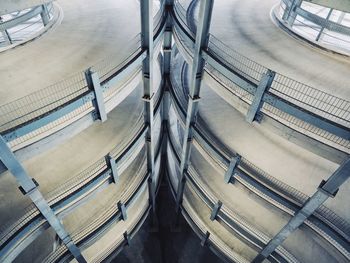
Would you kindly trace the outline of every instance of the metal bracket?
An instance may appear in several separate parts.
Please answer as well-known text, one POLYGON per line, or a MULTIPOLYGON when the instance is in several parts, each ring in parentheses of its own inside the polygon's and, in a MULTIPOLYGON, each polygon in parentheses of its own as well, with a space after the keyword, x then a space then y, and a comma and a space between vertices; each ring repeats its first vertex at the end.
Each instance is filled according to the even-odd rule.
POLYGON ((126 230, 123 234, 124 238, 125 242, 126 240, 126 245, 129 246, 130 244, 130 237, 128 233, 127 232, 126 230))
POLYGON ((331 193, 322 187, 325 185, 327 181, 323 180, 322 180, 318 188, 321 191, 330 197, 334 198, 337 194, 339 190, 339 188, 338 188, 332 193, 331 193))
POLYGON ((121 219, 124 221, 128 220, 127 219, 127 213, 126 209, 125 204, 121 203, 121 202, 120 200, 117 204, 118 210, 120 210, 121 214, 121 219))
POLYGON ((260 118, 257 118, 257 114, 258 114, 264 102, 263 101, 263 97, 266 91, 270 88, 273 81, 276 73, 273 71, 269 69, 267 73, 262 77, 260 82, 256 90, 253 101, 247 113, 246 120, 247 122, 251 123, 255 120, 256 121, 261 121, 261 115, 260 118))
POLYGON ((107 120, 107 116, 105 108, 104 99, 99 77, 97 73, 92 71, 90 67, 89 69, 85 71, 85 75, 86 79, 89 89, 94 91, 95 98, 93 101, 94 106, 98 114, 100 120, 103 122, 107 120))
POLYGON ((119 177, 117 167, 116 161, 114 160, 110 154, 108 154, 105 158, 107 166, 107 168, 108 166, 111 170, 113 181, 116 185, 117 184, 119 180, 119 177))
POLYGON ((207 231, 204 235, 201 240, 201 246, 205 246, 207 243, 209 239, 210 233, 207 231))
POLYGON ((223 204, 222 203, 219 199, 218 202, 215 204, 211 213, 210 220, 213 221, 216 219, 219 212, 223 204))
POLYGON ((241 160, 241 156, 237 154, 238 155, 232 158, 231 159, 229 166, 225 174, 224 180, 226 184, 229 184, 231 182, 234 175, 235 171, 241 160))
POLYGON ((25 191, 23 187, 21 186, 18 187, 22 194, 24 195, 28 195, 33 192, 33 191, 39 187, 39 184, 33 177, 32 180, 35 185, 35 187, 34 187, 28 191, 25 191))

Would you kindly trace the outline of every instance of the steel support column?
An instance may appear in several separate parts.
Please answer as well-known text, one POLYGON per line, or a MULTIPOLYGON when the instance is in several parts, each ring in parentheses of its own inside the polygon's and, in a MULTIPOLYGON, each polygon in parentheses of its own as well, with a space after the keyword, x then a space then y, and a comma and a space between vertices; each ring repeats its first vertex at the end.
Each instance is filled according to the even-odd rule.
POLYGON ((322 181, 318 189, 314 194, 303 206, 277 234, 274 238, 269 241, 269 242, 259 254, 253 261, 255 263, 259 263, 263 261, 280 245, 282 244, 284 240, 298 228, 302 225, 307 218, 312 215, 314 211, 318 209, 329 197, 334 197, 336 194, 339 188, 350 176, 350 159, 348 159, 339 167, 327 181, 322 181))
POLYGON ((43 4, 42 7, 42 12, 40 13, 42 20, 42 21, 45 27, 49 22, 50 21, 49 12, 47 6, 47 4, 43 4))
POLYGON ((140 0, 141 24, 141 41, 142 49, 147 51, 147 55, 143 62, 142 68, 143 78, 143 86, 144 90, 143 94, 144 106, 144 121, 148 128, 146 134, 147 162, 147 167, 149 175, 149 198, 154 218, 155 220, 155 195, 156 183, 154 179, 155 168, 154 131, 153 125, 154 123, 154 115, 153 111, 154 107, 153 75, 154 72, 153 67, 154 44, 153 41, 153 0, 140 0))
POLYGON ((193 126, 195 125, 198 108, 201 83, 205 62, 202 56, 202 50, 206 50, 208 48, 209 36, 209 32, 212 14, 213 4, 214 0, 201 0, 200 5, 199 16, 196 35, 195 46, 190 82, 188 108, 187 107, 186 121, 182 151, 180 169, 180 175, 176 200, 176 206, 177 214, 179 214, 180 208, 182 202, 185 183, 185 173, 187 170, 190 157, 191 148, 193 136, 193 126))
POLYGON ((7 145, 4 139, 0 135, 0 159, 1 161, 13 175, 20 186, 21 191, 30 198, 41 213, 45 217, 47 221, 78 262, 86 262, 79 249, 74 243, 62 224, 44 198, 40 191, 39 191, 37 183, 31 178, 28 175, 11 150, 7 145))

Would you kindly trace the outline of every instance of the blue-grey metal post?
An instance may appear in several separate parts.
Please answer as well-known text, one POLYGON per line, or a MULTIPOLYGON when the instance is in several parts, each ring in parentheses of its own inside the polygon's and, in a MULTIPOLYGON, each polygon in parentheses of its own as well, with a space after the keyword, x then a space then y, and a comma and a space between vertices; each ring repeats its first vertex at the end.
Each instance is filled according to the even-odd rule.
POLYGON ((45 26, 49 23, 50 20, 49 13, 47 6, 47 4, 43 4, 42 7, 42 12, 40 13, 44 27, 45 26))
POLYGON ((257 88, 254 97, 253 101, 247 113, 246 117, 246 121, 250 123, 254 121, 261 121, 261 118, 258 117, 259 112, 264 102, 263 101, 263 97, 265 92, 270 88, 272 83, 275 76, 275 72, 274 72, 270 70, 269 69, 267 73, 263 75, 257 88))
POLYGON ((223 204, 222 203, 219 199, 218 201, 214 206, 211 213, 210 218, 211 221, 214 221, 216 219, 219 212, 223 204))
POLYGON ((268 243, 255 259, 252 261, 255 263, 260 263, 270 255, 277 247, 283 243, 285 239, 289 237, 299 226, 303 224, 306 219, 313 214, 313 212, 319 208, 329 197, 334 197, 338 191, 340 186, 350 177, 350 159, 348 159, 337 169, 327 181, 322 181, 318 189, 314 194, 303 206, 289 221, 268 243))
POLYGON ((40 191, 39 191, 37 183, 31 178, 29 176, 19 162, 14 154, 8 146, 3 138, 0 135, 0 159, 1 161, 13 175, 20 186, 21 191, 30 198, 41 213, 45 217, 47 221, 51 226, 78 262, 86 262, 79 249, 74 243, 62 224, 44 198, 40 191))
POLYGON ((304 0, 294 0, 292 4, 291 9, 289 11, 288 18, 287 16, 287 21, 289 25, 290 26, 292 27, 294 23, 297 16, 297 14, 296 9, 301 6, 301 5, 303 1, 304 0))
POLYGON ((176 200, 176 206, 177 214, 179 214, 181 203, 182 205, 183 194, 186 180, 185 173, 187 170, 190 156, 193 134, 193 126, 195 125, 200 97, 200 92, 203 70, 205 63, 201 53, 208 48, 209 36, 213 5, 213 0, 202 0, 200 3, 199 17, 198 21, 193 59, 190 81, 189 94, 189 99, 187 111, 186 122, 182 151, 180 169, 180 175, 176 200))
POLYGON ((156 183, 154 179, 155 168, 154 131, 153 133, 154 117, 153 111, 154 107, 153 74, 154 73, 153 66, 154 45, 153 40, 153 0, 144 0, 140 1, 141 23, 141 43, 142 49, 147 51, 147 55, 143 62, 142 69, 143 79, 144 121, 148 128, 146 134, 147 163, 147 167, 149 175, 149 198, 155 220, 155 195, 156 183))
POLYGON ((93 100, 93 104, 97 114, 97 118, 101 120, 103 122, 107 120, 107 116, 104 101, 103 94, 101 86, 99 77, 97 73, 93 72, 91 68, 89 68, 89 69, 85 71, 85 75, 88 86, 90 90, 94 91, 95 99, 93 100))
POLYGON ((238 155, 232 158, 231 159, 229 166, 225 174, 224 179, 225 183, 229 184, 232 180, 233 177, 236 169, 239 164, 240 160, 241 160, 241 156, 238 155))
POLYGON ((114 160, 112 156, 109 153, 105 158, 107 166, 107 168, 108 166, 111 170, 113 181, 116 185, 117 184, 119 180, 119 176, 117 168, 116 160, 114 160))
MULTIPOLYGON (((319 33, 316 38, 315 41, 320 41, 322 40, 323 34, 325 27, 323 24, 319 32, 319 33)), ((330 18, 331 15, 333 11, 333 7, 332 9, 331 7, 327 15, 326 20, 326 24, 330 18)))
POLYGON ((8 32, 6 28, 4 28, 3 21, 2 17, 0 15, 0 31, 2 34, 5 40, 6 44, 10 45, 11 43, 12 45, 12 40, 9 33, 8 32))

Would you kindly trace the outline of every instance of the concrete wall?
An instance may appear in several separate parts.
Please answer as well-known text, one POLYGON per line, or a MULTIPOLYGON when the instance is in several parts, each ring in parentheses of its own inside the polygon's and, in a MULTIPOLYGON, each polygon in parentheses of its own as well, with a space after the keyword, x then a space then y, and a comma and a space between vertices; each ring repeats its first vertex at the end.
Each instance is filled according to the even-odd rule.
POLYGON ((7 14, 12 12, 21 10, 46 3, 52 2, 54 0, 1 0, 0 3, 0 15, 7 14))
POLYGON ((350 12, 350 0, 305 0, 305 1, 321 5, 328 7, 329 7, 346 12, 350 12))

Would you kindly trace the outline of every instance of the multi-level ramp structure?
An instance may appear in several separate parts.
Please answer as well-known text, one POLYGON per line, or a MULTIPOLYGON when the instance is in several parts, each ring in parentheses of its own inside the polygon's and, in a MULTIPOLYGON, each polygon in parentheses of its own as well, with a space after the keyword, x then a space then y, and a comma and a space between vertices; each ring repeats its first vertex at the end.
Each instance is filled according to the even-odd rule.
POLYGON ((2 34, 7 46, 0 55, 1 102, 0 111, 0 187, 2 196, 0 206, 0 262, 17 262, 97 262, 108 261, 129 242, 148 216, 156 227, 156 197, 162 176, 167 180, 176 203, 175 227, 181 214, 198 236, 202 245, 211 248, 223 261, 242 262, 348 262, 350 258, 350 212, 348 203, 350 167, 350 107, 347 71, 350 65, 344 55, 325 53, 288 36, 279 26, 288 20, 287 30, 294 30, 290 23, 293 10, 300 13, 303 6, 283 8, 288 12, 279 23, 273 15, 277 5, 275 1, 172 0, 156 1, 68 1, 46 2, 34 1, 5 2, 0 5, 1 14, 10 14, 13 27, 39 16, 42 26, 16 44, 12 43, 9 24, 3 25, 2 34))

